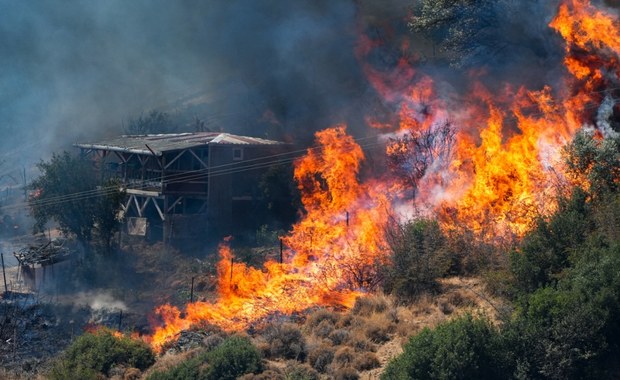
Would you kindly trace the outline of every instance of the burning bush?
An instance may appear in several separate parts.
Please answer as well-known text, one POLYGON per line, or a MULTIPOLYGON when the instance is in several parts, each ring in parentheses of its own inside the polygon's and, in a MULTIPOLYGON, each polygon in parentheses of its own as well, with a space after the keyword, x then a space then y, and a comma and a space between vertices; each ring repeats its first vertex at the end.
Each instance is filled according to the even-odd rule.
POLYGON ((94 333, 86 333, 76 339, 56 362, 49 375, 51 379, 81 378, 85 379, 94 378, 101 374, 107 375, 112 368, 119 365, 138 368, 143 371, 155 362, 154 352, 144 342, 124 337, 116 337, 111 330, 101 329, 94 333))

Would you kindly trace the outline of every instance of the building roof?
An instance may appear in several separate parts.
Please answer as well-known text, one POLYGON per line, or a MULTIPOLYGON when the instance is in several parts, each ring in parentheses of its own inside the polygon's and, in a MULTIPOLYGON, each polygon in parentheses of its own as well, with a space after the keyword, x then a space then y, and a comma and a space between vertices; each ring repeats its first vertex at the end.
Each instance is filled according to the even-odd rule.
POLYGON ((281 142, 253 137, 233 135, 233 134, 217 132, 196 132, 193 133, 159 134, 137 135, 125 135, 93 143, 76 143, 74 146, 87 149, 106 150, 160 156, 165 152, 181 150, 214 144, 223 145, 273 145, 284 144, 281 142))

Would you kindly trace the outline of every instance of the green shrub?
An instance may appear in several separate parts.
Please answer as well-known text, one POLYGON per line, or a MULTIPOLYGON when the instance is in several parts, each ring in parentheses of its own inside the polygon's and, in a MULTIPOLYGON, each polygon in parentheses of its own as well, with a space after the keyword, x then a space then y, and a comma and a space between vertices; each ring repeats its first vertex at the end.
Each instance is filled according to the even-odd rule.
POLYGON ((233 380, 242 375, 250 373, 256 373, 262 371, 262 363, 259 351, 247 338, 237 336, 233 336, 228 338, 212 350, 204 352, 165 371, 161 371, 155 372, 148 377, 149 380, 233 380))
POLYGON ((487 379, 498 378, 503 372, 501 366, 496 360, 499 335, 493 326, 485 319, 475 319, 469 315, 462 317, 438 326, 433 331, 427 328, 411 338, 404 348, 404 352, 389 363, 381 378, 386 380, 399 379, 487 379))
POLYGON ((85 378, 83 379, 95 378, 99 374, 108 375, 111 368, 117 365, 122 365, 128 367, 133 367, 143 370, 151 366, 155 360, 154 354, 146 343, 126 337, 116 338, 110 330, 103 329, 93 333, 85 333, 76 339, 53 365, 50 375, 50 379, 85 378))
POLYGON ((227 339, 213 350, 206 353, 204 357, 209 366, 206 369, 201 375, 200 379, 211 380, 233 380, 244 374, 259 372, 262 368, 262 363, 260 353, 256 347, 246 338, 238 336, 234 336, 227 339))

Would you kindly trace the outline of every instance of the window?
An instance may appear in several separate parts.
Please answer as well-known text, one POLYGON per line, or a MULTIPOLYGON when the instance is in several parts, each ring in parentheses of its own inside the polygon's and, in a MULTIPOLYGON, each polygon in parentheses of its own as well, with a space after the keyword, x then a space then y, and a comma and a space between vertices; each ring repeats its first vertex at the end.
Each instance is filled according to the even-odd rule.
POLYGON ((233 148, 233 160, 236 161, 243 160, 243 148, 233 148))

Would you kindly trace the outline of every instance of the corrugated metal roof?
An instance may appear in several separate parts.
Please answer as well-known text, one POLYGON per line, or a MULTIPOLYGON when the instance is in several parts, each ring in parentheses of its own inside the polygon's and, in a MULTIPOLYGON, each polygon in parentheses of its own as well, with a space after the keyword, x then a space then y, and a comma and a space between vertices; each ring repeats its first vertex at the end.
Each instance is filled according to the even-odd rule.
POLYGON ((214 132, 196 132, 194 133, 160 134, 136 135, 125 135, 93 143, 77 143, 73 146, 89 149, 106 150, 151 155, 154 153, 159 156, 165 152, 197 147, 212 144, 245 145, 273 145, 284 144, 280 142, 253 137, 233 135, 228 133, 214 132))

